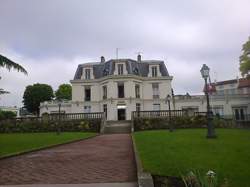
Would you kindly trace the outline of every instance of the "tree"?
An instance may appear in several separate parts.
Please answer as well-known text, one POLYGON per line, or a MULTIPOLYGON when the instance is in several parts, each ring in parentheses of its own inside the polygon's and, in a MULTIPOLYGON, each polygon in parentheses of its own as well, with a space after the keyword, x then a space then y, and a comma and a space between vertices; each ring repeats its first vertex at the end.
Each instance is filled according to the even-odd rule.
POLYGON ((60 99, 71 100, 72 94, 72 88, 70 84, 61 84, 58 89, 55 93, 57 99, 60 99))
MULTIPOLYGON (((26 70, 20 65, 16 63, 4 56, 0 55, 0 67, 2 67, 6 68, 10 71, 12 68, 25 74, 26 75, 28 74, 26 70)), ((0 88, 0 95, 2 94, 6 94, 10 92, 4 90, 0 88)), ((0 78, 1 80, 1 76, 0 78)))
POLYGON ((0 120, 11 119, 16 117, 16 113, 11 111, 4 111, 0 110, 0 120))
POLYGON ((26 75, 28 74, 26 70, 20 65, 16 63, 4 56, 0 55, 0 67, 3 67, 9 69, 7 70, 11 70, 12 68, 18 71, 19 73, 19 71, 25 74, 26 75))
POLYGON ((10 92, 3 90, 1 87, 0 90, 0 95, 3 94, 8 94, 10 92))
POLYGON ((52 87, 49 85, 45 84, 41 84, 37 83, 38 84, 28 85, 26 88, 24 93, 23 98, 24 107, 31 113, 39 115, 39 107, 41 102, 47 101, 51 100, 54 96, 52 87))
POLYGON ((242 49, 243 53, 240 57, 240 70, 243 77, 245 76, 249 78, 250 78, 250 37, 249 37, 247 42, 244 44, 243 45, 242 49))

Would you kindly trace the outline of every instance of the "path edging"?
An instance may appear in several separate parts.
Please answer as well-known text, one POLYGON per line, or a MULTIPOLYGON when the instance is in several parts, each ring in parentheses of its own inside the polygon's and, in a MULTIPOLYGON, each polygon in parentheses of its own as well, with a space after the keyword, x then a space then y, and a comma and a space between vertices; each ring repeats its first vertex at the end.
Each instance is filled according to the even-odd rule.
POLYGON ((135 140, 132 134, 131 133, 132 138, 134 153, 136 163, 137 171, 137 178, 139 187, 154 187, 153 179, 151 173, 143 171, 142 163, 140 159, 138 151, 136 145, 135 140))
POLYGON ((74 140, 67 142, 57 144, 51 145, 44 147, 42 147, 35 149, 25 151, 11 155, 7 155, 7 156, 0 157, 0 160, 2 160, 14 157, 19 156, 30 153, 43 150, 53 148, 59 146, 68 144, 73 143, 80 141, 82 141, 92 138, 99 136, 100 134, 97 133, 96 135, 81 139, 74 140))

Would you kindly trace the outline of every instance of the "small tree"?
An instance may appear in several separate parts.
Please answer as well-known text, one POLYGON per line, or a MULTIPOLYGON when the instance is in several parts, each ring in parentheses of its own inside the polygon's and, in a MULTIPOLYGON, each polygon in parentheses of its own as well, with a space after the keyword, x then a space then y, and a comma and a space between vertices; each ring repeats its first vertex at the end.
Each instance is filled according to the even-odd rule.
POLYGON ((51 100, 54 96, 52 87, 49 85, 45 84, 41 84, 37 83, 37 84, 30 85, 26 87, 23 97, 23 99, 24 107, 30 112, 34 114, 39 115, 39 107, 41 102, 47 101, 51 100))
POLYGON ((240 70, 243 77, 245 76, 249 78, 250 78, 250 36, 248 40, 245 44, 244 43, 242 49, 243 53, 240 57, 240 70))
POLYGON ((72 96, 72 88, 70 84, 61 84, 58 89, 55 93, 57 99, 60 99, 71 100, 72 96))
POLYGON ((11 119, 16 117, 16 113, 11 111, 4 111, 0 110, 0 120, 11 119))

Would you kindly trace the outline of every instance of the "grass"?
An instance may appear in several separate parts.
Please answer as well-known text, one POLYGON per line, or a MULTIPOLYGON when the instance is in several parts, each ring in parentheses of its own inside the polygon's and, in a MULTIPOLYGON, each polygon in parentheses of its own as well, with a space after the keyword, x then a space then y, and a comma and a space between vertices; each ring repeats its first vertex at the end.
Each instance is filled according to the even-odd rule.
POLYGON ((24 152, 46 147, 53 145, 64 143, 76 140, 83 139, 90 137, 95 135, 95 133, 72 132, 71 132, 64 132, 59 135, 55 133, 20 133, 4 134, 0 134, 0 158, 3 157, 18 154, 24 152))
POLYGON ((209 170, 212 170, 216 172, 220 184, 226 178, 228 181, 230 187, 240 187, 238 186, 250 187, 250 130, 230 129, 216 129, 218 137, 217 139, 206 139, 206 129, 183 129, 171 133, 166 130, 152 131, 143 131, 134 133, 134 137, 144 169, 149 172, 155 175, 170 176, 179 176, 185 174, 191 170, 197 171, 205 173, 209 170))

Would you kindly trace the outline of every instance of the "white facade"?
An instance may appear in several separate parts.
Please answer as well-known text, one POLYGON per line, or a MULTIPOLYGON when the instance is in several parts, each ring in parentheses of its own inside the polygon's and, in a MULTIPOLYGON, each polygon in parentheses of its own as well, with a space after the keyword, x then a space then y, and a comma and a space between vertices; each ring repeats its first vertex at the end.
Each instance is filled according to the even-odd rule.
MULTIPOLYGON (((103 56, 100 62, 80 64, 77 69, 74 79, 71 80, 72 88, 72 101, 65 101, 60 105, 61 112, 70 113, 82 113, 105 112, 107 120, 131 120, 131 111, 137 111, 168 110, 166 98, 169 94, 171 97, 171 82, 173 77, 168 74, 167 69, 163 61, 153 60, 148 60, 142 61, 139 54, 137 61, 129 59, 118 59, 106 61, 103 56)), ((250 80, 242 79, 234 79, 232 80, 212 83, 210 87, 210 102, 213 112, 222 116, 235 116, 240 119, 250 114, 250 80)), ((194 112, 206 112, 207 103, 204 95, 197 95, 193 96, 185 95, 179 95, 172 98, 171 109, 178 110, 188 109, 194 112)), ((41 103, 40 108, 40 116, 44 113, 57 113, 59 110, 58 102, 53 101, 41 103)))
MULTIPOLYGON (((242 78, 240 79, 236 79, 212 83, 210 87, 210 91, 209 95, 211 108, 214 114, 227 117, 235 117, 236 119, 243 120, 250 118, 250 80, 242 78)), ((206 106, 207 107, 206 97, 203 95, 196 95, 192 96, 188 95, 181 95, 175 97, 175 108, 178 110, 187 109, 192 110, 195 112, 207 112, 206 106)))
MULTIPOLYGON (((243 115, 246 116, 250 114, 250 94, 246 94, 242 95, 238 95, 218 96, 211 96, 210 94, 210 105, 212 110, 214 114, 218 114, 221 116, 226 116, 224 117, 231 116, 235 116, 237 111, 237 109, 239 113, 243 112, 243 115)), ((207 111, 206 107, 207 107, 206 97, 203 95, 197 95, 193 96, 180 96, 176 97, 175 102, 175 108, 176 110, 180 110, 187 109, 192 110, 195 112, 205 112, 207 111)))
MULTIPOLYGON (((124 59, 112 60, 105 62, 81 64, 78 68, 74 80, 71 80, 72 88, 72 100, 67 103, 62 103, 61 107, 61 111, 65 111, 67 113, 72 113, 107 112, 106 120, 131 120, 131 111, 142 110, 140 111, 151 110, 167 110, 166 98, 167 94, 171 95, 171 86, 172 76, 169 76, 167 70, 163 61, 141 61, 139 57, 139 60, 124 59), (152 76, 152 68, 154 72, 152 76)), ((59 105, 54 102, 41 103, 40 110, 40 114, 55 112, 59 110, 59 105)))

